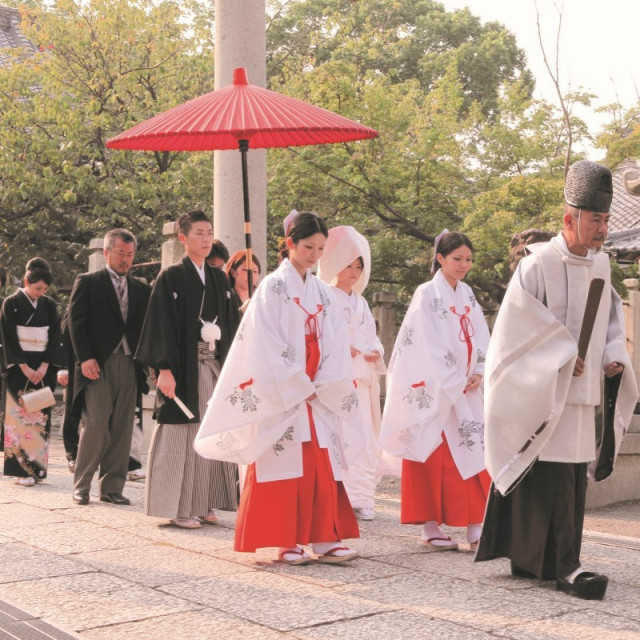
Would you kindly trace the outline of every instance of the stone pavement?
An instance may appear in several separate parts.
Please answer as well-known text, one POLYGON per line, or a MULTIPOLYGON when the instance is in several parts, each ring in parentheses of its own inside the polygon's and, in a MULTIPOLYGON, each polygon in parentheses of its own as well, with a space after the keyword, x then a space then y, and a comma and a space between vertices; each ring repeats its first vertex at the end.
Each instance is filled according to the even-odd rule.
MULTIPOLYGON (((71 503, 72 484, 58 436, 53 438, 49 477, 41 486, 19 487, 13 479, 0 476, 0 638, 59 638, 47 624, 85 640, 252 639, 268 640, 377 639, 436 638, 450 640, 559 640, 619 640, 640 639, 640 503, 627 503, 588 512, 582 561, 590 568, 609 574, 611 581, 605 601, 583 602, 556 591, 554 583, 511 578, 507 561, 474 564, 470 552, 425 553, 417 544, 420 526, 399 526, 398 482, 388 477, 378 492, 376 520, 361 525, 361 540, 351 542, 363 556, 347 566, 311 565, 290 568, 274 561, 275 550, 263 550, 256 554, 238 554, 231 550, 235 513, 222 512, 221 524, 187 532, 141 514, 144 484, 128 482, 124 492, 133 502, 129 508, 100 503, 94 489, 90 505, 83 507, 71 503), (3 611, 14 611, 7 603, 20 610, 9 622, 3 611), (23 634, 16 629, 29 622, 23 634)), ((451 530, 461 541, 465 531, 451 530)))

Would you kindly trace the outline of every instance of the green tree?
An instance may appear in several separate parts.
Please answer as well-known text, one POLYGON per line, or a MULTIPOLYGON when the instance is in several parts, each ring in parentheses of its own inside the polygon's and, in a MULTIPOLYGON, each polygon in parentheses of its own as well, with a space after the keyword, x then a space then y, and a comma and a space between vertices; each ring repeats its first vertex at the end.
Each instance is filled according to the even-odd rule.
POLYGON ((34 56, 17 56, 10 68, 0 70, 0 159, 2 187, 0 194, 0 261, 19 270, 35 250, 52 261, 58 284, 69 286, 75 274, 84 269, 83 249, 89 239, 114 226, 126 226, 139 235, 141 242, 140 260, 156 258, 162 221, 173 218, 182 207, 211 206, 211 159, 209 154, 181 154, 110 151, 104 146, 108 139, 130 126, 176 104, 213 88, 210 31, 211 16, 203 5, 190 0, 178 2, 143 0, 59 0, 53 5, 42 0, 23 8, 22 31, 41 51, 34 56))
MULTIPOLYGON (((559 206, 562 192, 558 182, 568 136, 564 114, 547 103, 531 100, 533 81, 512 35, 499 23, 483 24, 467 10, 447 13, 438 2, 365 0, 354 3, 337 0, 319 2, 271 3, 272 19, 268 29, 270 86, 355 119, 377 129, 381 136, 374 141, 272 152, 270 156, 269 211, 274 221, 285 216, 291 208, 313 209, 327 216, 331 224, 353 224, 367 235, 372 245, 373 279, 407 297, 428 275, 434 237, 445 227, 465 230, 475 236, 477 253, 487 257, 478 261, 475 280, 487 296, 500 296, 500 285, 508 280, 508 272, 498 267, 507 259, 510 234, 544 222, 544 213, 526 216, 520 198, 502 193, 528 184, 539 173, 539 185, 526 187, 520 197, 559 206)), ((587 134, 585 124, 573 117, 574 138, 587 134)), ((568 103, 587 101, 589 96, 575 94, 568 103)))

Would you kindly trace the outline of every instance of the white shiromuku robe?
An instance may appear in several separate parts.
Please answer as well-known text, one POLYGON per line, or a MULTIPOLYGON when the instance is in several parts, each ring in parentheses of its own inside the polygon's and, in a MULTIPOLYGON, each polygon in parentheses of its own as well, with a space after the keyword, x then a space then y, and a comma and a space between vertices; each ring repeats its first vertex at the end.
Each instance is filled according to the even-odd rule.
POLYGON ((343 473, 343 481, 352 506, 357 509, 362 508, 372 509, 374 505, 376 479, 382 450, 379 442, 381 421, 379 376, 386 372, 383 357, 384 349, 376 333, 376 325, 366 300, 354 290, 350 295, 335 286, 331 288, 338 306, 343 308, 347 325, 350 345, 361 352, 352 359, 357 387, 358 402, 361 420, 360 434, 364 440, 364 446, 359 455, 350 461, 349 468, 343 473), (380 353, 380 358, 375 362, 366 361, 364 356, 375 350, 380 353))
POLYGON ((345 441, 349 442, 350 453, 356 455, 362 445, 358 431, 357 400, 347 334, 342 311, 335 303, 330 288, 308 271, 304 281, 288 260, 284 260, 276 271, 268 275, 259 285, 244 315, 194 443, 196 451, 205 457, 245 464, 255 463, 258 483, 302 477, 302 443, 311 439, 306 399, 314 393, 318 396, 310 403, 319 446, 328 450, 335 480, 341 480, 341 469, 346 467, 345 441), (307 313, 316 314, 319 330, 320 364, 314 382, 306 374, 305 324, 307 313))
POLYGON ((465 394, 464 390, 469 378, 474 374, 483 375, 489 336, 489 331, 481 308, 469 286, 460 281, 454 290, 439 269, 432 280, 418 287, 403 321, 394 348, 387 376, 387 394, 382 422, 381 445, 392 455, 423 463, 442 442, 444 433, 457 469, 465 480, 484 470, 484 432, 482 391, 478 389, 465 394), (470 348, 465 339, 465 327, 469 337, 470 348))
POLYGON ((486 467, 501 494, 507 494, 535 461, 575 463, 590 462, 596 459, 595 407, 602 402, 603 366, 615 361, 625 366, 618 394, 614 423, 616 455, 633 411, 637 397, 637 385, 627 351, 620 298, 610 284, 609 258, 604 254, 592 254, 582 257, 570 253, 561 233, 549 242, 529 246, 530 255, 520 262, 507 291, 497 319, 487 358, 485 412, 486 467), (591 278, 604 278, 605 286, 585 361, 585 373, 578 378, 572 375, 577 353, 577 346, 591 278))

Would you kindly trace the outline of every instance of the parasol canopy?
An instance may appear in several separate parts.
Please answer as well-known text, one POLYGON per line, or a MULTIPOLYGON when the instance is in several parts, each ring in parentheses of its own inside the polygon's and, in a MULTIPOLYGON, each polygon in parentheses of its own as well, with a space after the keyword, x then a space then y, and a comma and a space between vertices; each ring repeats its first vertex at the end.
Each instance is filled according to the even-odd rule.
POLYGON ((118 135, 107 142, 107 147, 114 149, 161 151, 206 151, 239 149, 241 153, 244 209, 244 227, 247 256, 249 295, 253 292, 247 153, 249 149, 314 145, 343 142, 378 137, 377 131, 334 113, 297 99, 249 84, 245 68, 235 68, 233 75, 233 84, 189 101, 155 116, 118 135))
POLYGON ((378 137, 377 131, 334 113, 294 98, 249 84, 245 68, 235 68, 233 76, 233 84, 191 100, 138 124, 108 141, 108 148, 162 151, 205 151, 238 149, 240 139, 248 140, 252 149, 325 144, 378 137))

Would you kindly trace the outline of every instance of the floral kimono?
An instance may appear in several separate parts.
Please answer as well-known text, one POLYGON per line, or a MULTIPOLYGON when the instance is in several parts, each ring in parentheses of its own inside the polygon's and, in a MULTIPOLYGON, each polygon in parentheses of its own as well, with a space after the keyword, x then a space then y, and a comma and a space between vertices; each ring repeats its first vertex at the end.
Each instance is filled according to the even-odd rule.
POLYGON ((51 413, 51 408, 27 413, 19 399, 24 391, 30 391, 42 385, 34 386, 23 374, 19 366, 25 363, 36 370, 43 361, 50 364, 42 383, 55 390, 57 371, 63 361, 60 329, 56 303, 47 296, 40 297, 34 305, 22 289, 4 300, 0 317, 6 362, 8 367, 5 415, 4 452, 4 475, 22 478, 32 477, 37 481, 43 480, 47 475, 51 413))

